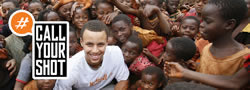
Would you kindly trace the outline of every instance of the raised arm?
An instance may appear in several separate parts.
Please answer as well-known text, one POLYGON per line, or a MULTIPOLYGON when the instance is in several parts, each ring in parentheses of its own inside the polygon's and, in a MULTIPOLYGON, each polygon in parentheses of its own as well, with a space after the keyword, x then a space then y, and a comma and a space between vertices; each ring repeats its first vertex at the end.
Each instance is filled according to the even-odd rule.
POLYGON ((127 14, 131 14, 136 16, 139 17, 140 15, 139 10, 134 9, 130 7, 124 5, 119 2, 120 1, 114 0, 106 0, 108 1, 114 5, 123 12, 127 14))
POLYGON ((153 15, 153 14, 157 14, 157 16, 159 20, 159 25, 162 33, 163 32, 165 34, 169 34, 171 30, 170 29, 170 25, 166 18, 165 16, 164 18, 163 12, 162 14, 160 8, 154 5, 146 5, 143 12, 144 16, 149 17, 153 15))
POLYGON ((171 77, 173 77, 184 78, 193 80, 198 81, 205 84, 213 86, 219 88, 235 89, 239 89, 246 85, 250 79, 249 75, 250 75, 244 67, 235 74, 236 75, 230 76, 212 75, 196 72, 183 68, 180 64, 172 62, 168 62, 164 65, 164 69, 165 73, 171 77))

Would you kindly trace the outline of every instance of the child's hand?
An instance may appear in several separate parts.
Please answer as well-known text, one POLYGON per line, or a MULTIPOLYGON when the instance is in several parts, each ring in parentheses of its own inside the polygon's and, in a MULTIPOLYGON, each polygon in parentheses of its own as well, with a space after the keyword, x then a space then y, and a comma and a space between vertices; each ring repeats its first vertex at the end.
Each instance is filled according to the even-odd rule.
POLYGON ((9 71, 10 71, 9 77, 10 75, 10 77, 15 73, 16 69, 16 63, 15 59, 12 59, 8 61, 7 60, 6 67, 8 70, 9 71))
POLYGON ((165 62, 164 67, 164 71, 165 75, 170 76, 168 77, 182 78, 184 74, 185 73, 183 73, 185 69, 179 64, 175 62, 165 62))
POLYGON ((117 12, 112 12, 114 13, 110 13, 104 16, 102 19, 103 20, 105 24, 110 24, 111 22, 114 18, 116 16, 120 13, 117 12))
POLYGON ((147 56, 152 56, 152 54, 147 48, 143 48, 143 53, 147 56))
POLYGON ((149 17, 153 15, 154 14, 158 14, 156 13, 160 12, 160 8, 154 5, 149 5, 147 4, 144 9, 143 12, 143 13, 145 17, 149 17))

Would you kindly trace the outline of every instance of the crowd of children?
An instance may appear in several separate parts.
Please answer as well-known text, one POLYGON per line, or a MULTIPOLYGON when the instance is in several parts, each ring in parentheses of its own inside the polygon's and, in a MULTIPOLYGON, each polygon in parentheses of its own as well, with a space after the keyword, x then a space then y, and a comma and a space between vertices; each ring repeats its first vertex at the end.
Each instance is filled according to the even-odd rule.
POLYGON ((204 89, 206 90, 223 89, 250 89, 250 28, 250 0, 0 0, 0 90, 69 90, 73 89, 80 90, 97 90, 101 89, 106 90, 198 90, 204 89), (10 31, 8 23, 10 16, 16 11, 21 9, 29 11, 34 17, 36 21, 68 21, 70 24, 69 35, 69 53, 70 57, 68 70, 69 74, 68 79, 64 80, 52 80, 47 79, 37 80, 32 78, 32 36, 27 36, 23 37, 17 36, 10 31))

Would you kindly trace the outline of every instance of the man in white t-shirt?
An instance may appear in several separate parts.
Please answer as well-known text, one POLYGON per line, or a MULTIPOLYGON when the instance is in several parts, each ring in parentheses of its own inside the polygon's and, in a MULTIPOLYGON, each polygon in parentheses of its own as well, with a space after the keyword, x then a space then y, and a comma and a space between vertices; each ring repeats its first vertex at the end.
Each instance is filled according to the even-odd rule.
POLYGON ((68 62, 68 79, 63 80, 57 80, 56 84, 55 85, 54 90, 70 90, 74 89, 81 90, 98 90, 104 87, 111 82, 114 78, 116 79, 118 83, 116 85, 115 89, 123 89, 127 87, 127 80, 129 75, 129 71, 124 61, 123 57, 122 52, 119 47, 115 46, 107 46, 107 36, 108 28, 105 24, 100 21, 96 20, 94 20, 87 22, 83 27, 83 28, 81 32, 81 44, 84 49, 85 50, 81 51, 72 57, 68 62))

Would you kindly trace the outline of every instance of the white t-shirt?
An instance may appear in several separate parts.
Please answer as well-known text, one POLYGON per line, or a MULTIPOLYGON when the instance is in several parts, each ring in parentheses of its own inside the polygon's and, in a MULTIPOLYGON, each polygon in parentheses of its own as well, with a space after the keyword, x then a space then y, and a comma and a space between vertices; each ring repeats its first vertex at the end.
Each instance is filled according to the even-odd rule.
POLYGON ((118 82, 122 80, 127 80, 129 75, 129 71, 124 61, 124 60, 121 49, 117 46, 107 46, 103 57, 103 61, 101 66, 96 70, 92 69, 87 63, 85 59, 85 55, 84 51, 82 51, 73 56, 68 62, 68 79, 63 80, 57 80, 56 84, 55 85, 54 90, 72 90, 72 88, 79 90, 98 90, 104 87, 108 84, 115 78, 118 82))

